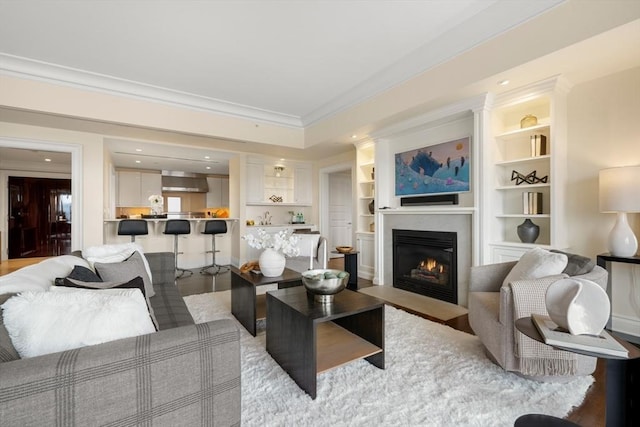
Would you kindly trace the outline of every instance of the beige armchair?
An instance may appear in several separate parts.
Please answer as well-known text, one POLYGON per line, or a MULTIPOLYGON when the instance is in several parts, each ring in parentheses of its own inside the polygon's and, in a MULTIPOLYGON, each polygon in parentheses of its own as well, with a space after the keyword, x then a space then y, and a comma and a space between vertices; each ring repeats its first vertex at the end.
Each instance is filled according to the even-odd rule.
MULTIPOLYGON (((544 381, 567 379, 567 375, 531 375, 521 361, 517 345, 525 340, 526 346, 539 346, 541 355, 555 359, 572 359, 576 365, 574 375, 589 375, 595 370, 596 358, 572 354, 568 357, 568 352, 556 350, 525 337, 518 337, 519 332, 514 328, 514 300, 511 286, 507 285, 503 286, 503 281, 517 262, 507 262, 482 266, 472 267, 470 274, 468 306, 468 314, 470 326, 482 342, 489 357, 497 364, 506 370, 544 381)), ((542 301, 537 302, 544 312, 539 314, 547 314, 544 305, 544 293, 547 287, 563 276, 551 276, 546 278, 519 282, 526 286, 530 286, 542 301)), ((591 280, 606 289, 608 277, 607 271, 597 265, 588 273, 572 277, 591 280)))

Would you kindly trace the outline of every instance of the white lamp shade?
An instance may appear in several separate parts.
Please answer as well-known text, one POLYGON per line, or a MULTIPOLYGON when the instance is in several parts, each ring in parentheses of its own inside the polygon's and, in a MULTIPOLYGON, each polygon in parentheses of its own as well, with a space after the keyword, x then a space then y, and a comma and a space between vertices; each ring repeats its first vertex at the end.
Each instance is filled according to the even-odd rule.
POLYGON ((599 174, 599 203, 601 212, 640 212, 640 165, 635 166, 631 166, 611 168, 601 170, 599 174))

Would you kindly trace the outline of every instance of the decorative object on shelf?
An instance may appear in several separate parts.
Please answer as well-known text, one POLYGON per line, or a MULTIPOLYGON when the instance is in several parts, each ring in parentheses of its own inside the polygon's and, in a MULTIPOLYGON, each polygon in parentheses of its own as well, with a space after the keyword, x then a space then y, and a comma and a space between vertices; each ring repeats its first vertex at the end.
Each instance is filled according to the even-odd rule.
POLYGON ((276 166, 274 167, 275 177, 281 177, 281 175, 285 168, 283 167, 285 166, 276 166))
POLYGON ((587 334, 596 336, 600 334, 609 320, 610 310, 610 302, 607 294, 601 286, 594 282, 588 280, 575 278, 569 278, 556 281, 549 286, 545 295, 545 304, 550 317, 557 325, 574 335, 587 334))
POLYGON ((470 148, 470 136, 442 143, 426 146, 422 148, 395 154, 395 196, 401 196, 422 195, 438 193, 457 193, 470 191, 470 169, 471 165, 470 148))
POLYGON ((280 196, 273 195, 269 197, 269 201, 270 200, 275 203, 278 203, 283 202, 283 198, 284 197, 280 196))
POLYGON ((372 180, 375 180, 375 168, 372 168, 371 177, 372 180))
POLYGON ((160 215, 164 209, 164 201, 163 196, 159 195, 151 195, 148 199, 150 203, 151 209, 150 207, 151 212, 151 215, 160 215))
POLYGON ((535 134, 530 136, 531 157, 536 157, 548 154, 547 153, 547 139, 545 135, 539 134, 535 134))
POLYGON ((539 236, 540 229, 538 225, 534 224, 528 217, 522 224, 518 225, 517 230, 517 234, 520 239, 522 243, 534 243, 539 236))
POLYGON ((314 301, 325 304, 333 302, 334 295, 344 290, 349 279, 349 273, 341 270, 329 269, 315 269, 313 270, 308 270, 302 273, 302 282, 308 292, 314 295, 314 301))
POLYGON ((375 210, 375 201, 373 198, 368 205, 368 209, 370 214, 374 214, 375 210))
POLYGON ((637 239, 629 225, 627 219, 627 212, 640 212, 640 197, 638 197, 638 183, 640 183, 640 165, 633 166, 619 167, 604 169, 599 172, 599 204, 601 212, 617 212, 616 222, 609 235, 608 242, 608 250, 612 255, 620 257, 630 257, 636 255, 638 248, 637 239))
POLYGON ((266 277, 276 277, 281 275, 285 267, 285 256, 294 257, 299 255, 300 251, 298 247, 299 237, 295 235, 289 230, 282 230, 273 234, 268 233, 263 229, 259 228, 256 232, 258 235, 248 234, 241 237, 246 240, 250 247, 257 249, 264 249, 258 260, 262 274, 266 277))
POLYGON ((351 246, 337 246, 336 249, 337 252, 342 253, 350 253, 353 249, 353 247, 351 246))
POLYGON ((537 177, 537 171, 535 170, 526 175, 526 176, 519 172, 513 169, 511 177, 511 181, 516 181, 516 186, 525 183, 527 184, 546 183, 548 182, 548 176, 541 177, 537 177))
POLYGON ((375 232, 375 223, 373 222, 372 221, 369 225, 369 231, 371 232, 375 232))
POLYGON ((520 126, 521 128, 525 128, 535 126, 538 124, 538 120, 536 116, 529 114, 522 118, 520 122, 520 126))
POLYGON ((543 214, 543 194, 539 192, 522 192, 523 200, 523 214, 528 215, 543 214))

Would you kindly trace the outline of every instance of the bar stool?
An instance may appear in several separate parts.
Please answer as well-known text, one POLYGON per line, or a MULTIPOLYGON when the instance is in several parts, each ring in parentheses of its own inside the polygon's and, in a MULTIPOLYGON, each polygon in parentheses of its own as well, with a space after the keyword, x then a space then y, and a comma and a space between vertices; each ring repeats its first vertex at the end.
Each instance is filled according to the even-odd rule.
POLYGON ((188 272, 190 277, 193 273, 191 270, 183 269, 178 267, 178 255, 184 252, 178 252, 178 235, 189 234, 191 233, 190 221, 182 219, 171 219, 166 221, 165 228, 163 234, 168 235, 173 235, 174 237, 175 270, 177 274, 176 277, 181 277, 188 272))
POLYGON ((216 263, 216 242, 216 234, 223 234, 227 233, 227 225, 225 220, 207 220, 205 224, 204 230, 201 234, 210 234, 212 239, 212 251, 206 251, 206 253, 212 252, 212 264, 204 267, 200 270, 200 274, 207 274, 216 275, 222 272, 225 272, 229 270, 229 266, 221 266, 216 263), (207 271, 210 269, 214 270, 211 272, 207 271))
POLYGON ((135 242, 135 237, 138 235, 148 235, 148 226, 146 220, 138 219, 122 219, 118 224, 118 228, 117 235, 129 235, 131 238, 131 242, 135 242))

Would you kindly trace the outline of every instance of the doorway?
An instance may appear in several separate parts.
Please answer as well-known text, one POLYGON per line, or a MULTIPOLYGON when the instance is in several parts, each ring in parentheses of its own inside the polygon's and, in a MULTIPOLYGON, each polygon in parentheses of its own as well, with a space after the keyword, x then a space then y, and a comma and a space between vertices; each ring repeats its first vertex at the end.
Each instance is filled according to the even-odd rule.
POLYGON ((321 170, 320 197, 321 202, 320 207, 321 227, 322 233, 327 239, 329 254, 332 258, 342 257, 342 255, 330 253, 338 246, 353 246, 353 191, 352 166, 350 163, 346 163, 321 170))
POLYGON ((32 257, 41 257, 67 254, 71 253, 72 196, 70 179, 57 179, 8 176, 8 183, 9 188, 8 197, 8 259, 32 257))

